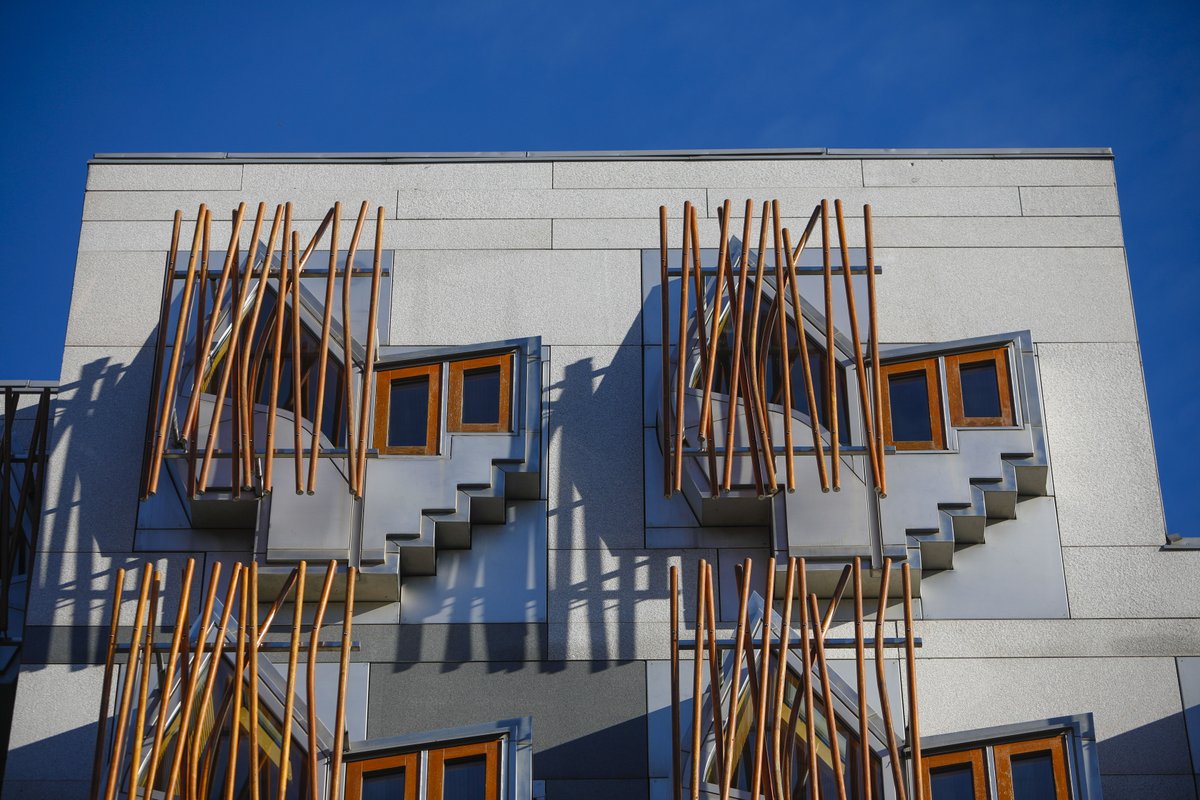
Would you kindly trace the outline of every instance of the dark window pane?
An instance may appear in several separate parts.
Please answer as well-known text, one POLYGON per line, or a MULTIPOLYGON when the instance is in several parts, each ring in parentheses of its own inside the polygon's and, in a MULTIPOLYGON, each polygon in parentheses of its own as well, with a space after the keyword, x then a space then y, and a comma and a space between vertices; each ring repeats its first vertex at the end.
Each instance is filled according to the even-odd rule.
POLYGON ((362 800, 404 800, 406 788, 406 770, 402 767, 392 770, 375 772, 364 774, 361 794, 362 800))
POLYGON ((932 424, 929 414, 929 400, 925 371, 920 372, 888 376, 892 434, 893 441, 923 442, 933 440, 932 424))
POLYGON ((1052 756, 1048 751, 1025 755, 1013 756, 1011 762, 1013 785, 1013 793, 1015 800, 1055 800, 1056 794, 1052 756))
POLYGON ((973 774, 973 768, 969 765, 960 765, 931 770, 930 790, 933 800, 975 800, 973 774))
POLYGON ((462 379, 462 423, 467 424, 499 424, 500 400, 501 368, 497 365, 477 369, 465 370, 462 379))
POLYGON ((995 361, 986 361, 960 365, 959 371, 962 395, 964 417, 999 417, 1001 413, 999 390, 995 361))
POLYGON ((387 442, 389 447, 425 446, 427 441, 427 417, 429 397, 429 376, 421 376, 392 381, 390 389, 388 433, 387 442))
POLYGON ((486 759, 483 755, 469 758, 447 761, 444 768, 443 795, 442 800, 483 800, 486 796, 486 759))

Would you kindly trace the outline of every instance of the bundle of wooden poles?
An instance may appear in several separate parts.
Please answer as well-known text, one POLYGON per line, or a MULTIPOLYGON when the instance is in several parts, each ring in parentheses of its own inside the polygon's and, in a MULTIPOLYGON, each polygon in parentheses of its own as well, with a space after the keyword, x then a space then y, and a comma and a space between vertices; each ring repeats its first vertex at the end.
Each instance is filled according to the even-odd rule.
POLYGON ((795 492, 795 456, 814 455, 822 491, 841 489, 840 460, 843 455, 867 455, 876 489, 886 496, 881 391, 878 326, 871 207, 864 206, 866 269, 851 268, 842 200, 834 200, 841 268, 832 267, 829 202, 823 199, 814 209, 794 248, 790 231, 782 226, 779 200, 763 202, 752 282, 749 274, 755 203, 747 198, 737 269, 731 262, 731 203, 726 199, 720 212, 720 236, 716 269, 702 268, 697 209, 689 201, 684 204, 680 268, 668 268, 668 208, 660 205, 660 231, 662 350, 662 410, 665 495, 682 490, 684 456, 706 459, 709 494, 714 497, 732 490, 734 457, 749 455, 759 496, 778 492, 777 457, 784 456, 786 489, 795 492), (843 274, 866 445, 841 446, 838 428, 838 388, 834 322, 834 275, 843 274), (826 375, 812 375, 797 275, 822 274, 824 281, 826 375), (730 308, 733 344, 723 449, 714 442, 713 405, 718 342, 722 334, 722 308, 730 308), (765 372, 768 336, 777 336, 781 356, 784 442, 780 448, 772 441, 765 372), (812 430, 812 448, 796 446, 793 439, 791 361, 800 360, 812 430), (703 388, 697 438, 689 452, 685 445, 685 393, 689 387, 693 327, 703 388), (856 271, 867 276, 873 385, 869 392, 851 275, 856 271), (759 332, 759 316, 762 305, 769 227, 773 234, 773 278, 775 291, 767 318, 776 330, 759 332), (819 220, 824 265, 818 270, 797 265, 819 220), (670 357, 671 276, 679 274, 677 358, 670 357), (823 380, 829 432, 829 465, 817 415, 816 380, 823 380), (748 451, 742 454, 735 447, 739 397, 747 431, 748 451), (790 356, 786 305, 790 302, 800 353, 790 356), (710 321, 706 312, 708 274, 716 274, 710 321), (717 457, 723 456, 723 466, 718 470, 717 457))
MULTIPOLYGON (((208 298, 212 213, 203 203, 199 206, 171 342, 169 364, 164 365, 174 299, 177 253, 184 214, 176 210, 164 278, 143 472, 143 500, 157 492, 164 456, 187 459, 187 492, 190 498, 207 491, 214 457, 231 460, 232 493, 237 498, 245 488, 260 495, 273 489, 273 459, 277 455, 294 457, 296 493, 314 494, 317 484, 317 461, 322 455, 347 459, 350 493, 362 497, 366 459, 369 391, 361 390, 358 426, 355 430, 350 288, 354 259, 369 207, 363 201, 342 269, 343 393, 345 400, 347 447, 322 454, 320 442, 338 257, 340 202, 330 209, 303 250, 292 226, 292 203, 276 206, 263 260, 257 261, 266 205, 259 203, 248 248, 241 259, 241 230, 246 211, 245 203, 238 205, 211 307, 208 298), (308 259, 328 229, 330 235, 318 373, 318 398, 313 409, 308 469, 305 477, 301 380, 300 280, 308 259), (251 352, 269 281, 277 242, 281 242, 273 331, 262 334, 272 340, 270 395, 264 448, 255 448, 255 392, 261 360, 251 352), (232 320, 226 355, 215 390, 212 414, 202 456, 197 441, 200 400, 221 318, 232 320), (290 341, 294 440, 292 448, 277 448, 275 435, 286 332, 290 341), (180 421, 175 406, 181 383, 180 365, 193 318, 195 322, 192 385, 186 412, 180 421), (220 453, 217 443, 226 397, 232 391, 231 450, 220 453), (285 331, 285 307, 291 302, 291 331, 285 331)), ((369 386, 375 357, 378 299, 381 276, 384 208, 378 207, 363 386, 369 386)))
POLYGON ((773 624, 776 562, 772 557, 767 564, 765 607, 758 641, 748 620, 752 563, 749 558, 736 568, 739 602, 734 641, 719 641, 712 565, 701 559, 697 571, 694 639, 686 642, 679 637, 681 603, 678 567, 671 566, 672 775, 674 800, 683 799, 680 678, 680 651, 693 650, 690 799, 701 800, 703 783, 711 786, 702 796, 711 798, 714 787, 722 800, 729 800, 737 762, 753 761, 749 790, 752 799, 791 800, 793 783, 804 783, 806 799, 818 800, 821 795, 816 723, 818 698, 822 708, 837 800, 849 800, 847 781, 857 777, 854 798, 873 798, 868 723, 867 647, 873 648, 876 680, 896 799, 905 800, 908 796, 889 697, 884 658, 885 648, 904 647, 906 657, 909 731, 908 742, 912 755, 912 797, 924 798, 915 670, 915 650, 910 569, 905 563, 902 570, 905 633, 902 641, 885 638, 886 610, 892 561, 884 559, 873 640, 866 640, 861 559, 847 565, 823 614, 816 594, 808 593, 805 559, 789 558, 778 635, 773 624), (851 646, 855 652, 860 775, 846 776, 840 752, 835 704, 826 657, 829 648, 851 646), (828 636, 839 600, 851 581, 854 595, 854 642, 832 640, 828 636), (704 715, 703 676, 707 661, 716 788, 707 778, 702 761, 704 715), (751 697, 745 708, 755 728, 745 747, 755 746, 751 756, 735 753, 739 720, 743 657, 751 697), (784 704, 789 654, 799 650, 801 665, 797 691, 788 714, 784 704), (807 744, 807 763, 799 776, 792 775, 799 737, 807 744), (721 652, 733 650, 732 671, 722 676, 721 652), (799 631, 793 630, 793 605, 799 610, 799 631))
MULTIPOLYGON (((214 612, 222 570, 219 561, 212 565, 195 638, 191 634, 189 606, 195 569, 195 561, 189 558, 183 570, 175 621, 168 643, 156 635, 156 616, 162 606, 162 575, 149 562, 142 567, 131 636, 124 646, 118 640, 125 570, 117 570, 89 797, 113 800, 123 792, 127 798, 234 798, 241 735, 249 738, 249 797, 284 799, 296 777, 290 765, 295 700, 299 681, 306 564, 299 561, 263 618, 258 615, 258 564, 233 564, 214 633, 214 612), (291 594, 293 609, 277 766, 270 768, 266 751, 260 753, 259 710, 260 651, 274 649, 265 637, 291 594), (217 719, 207 719, 220 664, 232 650, 232 687, 221 701, 217 719), (116 715, 109 719, 117 653, 123 649, 129 654, 116 697, 116 715), (151 675, 157 680, 157 698, 150 698, 151 675), (228 719, 228 737, 222 737, 223 717, 228 719), (217 764, 224 766, 225 775, 218 775, 217 764), (167 651, 165 668, 160 656, 167 651)), ((319 639, 337 568, 336 562, 329 561, 310 630, 305 668, 308 743, 302 796, 316 800, 319 774, 315 677, 318 651, 337 647, 319 639)), ((345 722, 345 701, 351 639, 356 569, 350 566, 347 573, 329 790, 331 800, 338 797, 345 722)))

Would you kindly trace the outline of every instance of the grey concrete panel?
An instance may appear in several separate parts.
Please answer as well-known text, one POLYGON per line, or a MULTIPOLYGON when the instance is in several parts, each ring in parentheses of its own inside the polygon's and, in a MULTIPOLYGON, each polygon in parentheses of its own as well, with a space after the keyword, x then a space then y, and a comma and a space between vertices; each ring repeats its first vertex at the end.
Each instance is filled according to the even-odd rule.
POLYGON ((1040 497, 1026 500, 1018 504, 1017 519, 998 521, 988 527, 986 543, 959 549, 954 555, 954 569, 923 576, 921 590, 925 618, 982 619, 1013 618, 1064 618, 1068 616, 1067 590, 1063 569, 1054 498, 1040 497))
MULTIPOLYGON (((880 217, 873 226, 876 247, 1122 247, 1123 243, 1120 219, 1113 217, 880 217)), ((849 226, 852 232, 856 226, 849 226)))
POLYGON ((767 526, 749 527, 729 527, 706 526, 702 527, 658 527, 646 529, 646 548, 651 549, 661 549, 678 551, 696 549, 736 548, 749 546, 765 548, 769 546, 769 532, 767 526))
POLYGON ((587 661, 602 660, 619 662, 660 658, 669 653, 669 625, 665 622, 593 622, 568 624, 552 622, 548 625, 548 653, 550 658, 572 661, 587 661))
POLYGON ((1137 341, 1123 249, 1117 248, 966 248, 879 248, 876 259, 885 267, 878 280, 880 334, 886 342, 938 342, 1028 328, 1036 342, 1070 342, 1137 341))
POLYGON ((1183 710, 1188 738, 1193 771, 1200 773, 1200 658, 1177 658, 1177 667, 1183 703, 1183 710))
POLYGON ((643 450, 645 505, 646 526, 685 527, 700 525, 686 498, 680 492, 667 498, 664 487, 664 458, 661 445, 658 440, 658 434, 656 428, 643 428, 643 450))
POLYGON ((1119 205, 1115 185, 1102 187, 1034 187, 1026 186, 1020 187, 1021 213, 1028 216, 1119 216, 1119 205))
POLYGON ((722 620, 736 622, 739 604, 739 596, 735 568, 747 558, 752 559, 750 590, 762 596, 766 595, 767 560, 772 553, 762 549, 722 549, 719 554, 719 563, 714 572, 715 588, 717 596, 717 615, 722 620))
POLYGON ((264 241, 269 233, 277 204, 292 203, 292 220, 322 220, 337 201, 341 201, 342 243, 348 242, 363 199, 368 202, 367 219, 376 219, 377 207, 384 206, 386 219, 395 219, 397 210, 395 189, 366 195, 347 189, 313 187, 302 190, 294 190, 277 196, 240 191, 89 191, 84 198, 83 219, 89 221, 172 221, 176 210, 182 211, 184 221, 195 222, 200 203, 206 204, 214 222, 227 223, 221 226, 214 224, 214 238, 223 248, 229 239, 231 222, 240 203, 246 203, 242 241, 248 241, 257 212, 258 202, 266 203, 262 233, 264 241))
POLYGON ((917 634, 923 637, 921 658, 978 658, 1095 657, 1200 655, 1200 628, 1192 619, 1084 619, 1056 620, 940 620, 928 618, 917 623, 917 634))
POLYGON ((401 622, 406 624, 427 623, 526 623, 545 622, 547 612, 546 503, 542 501, 522 501, 508 504, 506 525, 473 525, 470 550, 446 551, 438 553, 437 574, 429 577, 407 576, 401 587, 401 622))
POLYGON ((1122 774, 1190 772, 1190 767, 1174 658, 999 658, 995 659, 920 659, 918 666, 922 735, 929 735, 1090 712, 1094 714, 1102 773, 1122 774))
POLYGON ((644 779, 646 775, 645 670, 643 663, 551 662, 532 664, 495 662, 454 665, 430 663, 401 667, 373 666, 371 673, 369 737, 385 737, 525 715, 533 716, 534 779, 644 779), (451 697, 462 702, 446 702, 451 697))
MULTIPOLYGON (((354 640, 359 641, 361 649, 352 655, 352 660, 385 664, 483 662, 541 661, 547 658, 547 631, 544 623, 490 623, 484 624, 356 625, 353 631, 354 640)), ((334 627, 329 635, 337 633, 334 627)))
POLYGON ((101 665, 88 667, 52 665, 22 668, 18 681, 20 688, 15 701, 5 774, 7 796, 7 782, 23 780, 89 781, 91 773, 91 756, 94 746, 104 669, 101 665), (63 757, 72 753, 76 757, 63 757))
POLYGON ((659 550, 602 550, 559 550, 550 552, 550 620, 557 623, 612 622, 667 622, 670 618, 670 603, 668 578, 670 565, 679 566, 684 619, 694 618, 697 565, 702 557, 713 563, 716 551, 698 550, 675 554, 659 550))
POLYGON ((508 253, 436 252, 404 252, 397 256, 397 274, 403 274, 392 299, 392 344, 449 345, 540 335, 544 344, 612 345, 641 343, 634 327, 640 306, 640 256, 637 252, 577 253, 522 251, 508 253))
POLYGON ((60 392, 54 408, 50 458, 45 488, 44 510, 39 551, 74 551, 82 555, 71 557, 87 561, 86 553, 128 551, 132 545, 136 517, 153 348, 71 347, 64 350, 60 392))
MULTIPOLYGON (((935 187, 843 188, 832 189, 812 188, 761 188, 752 193, 745 187, 720 187, 708 189, 709 216, 716 217, 725 200, 729 199, 735 221, 744 218, 745 199, 751 198, 760 203, 764 200, 779 200, 782 214, 792 217, 810 213, 823 198, 829 200, 832 213, 835 199, 842 199, 845 218, 860 218, 864 215, 863 206, 870 203, 873 218, 888 216, 914 217, 933 216, 949 217, 962 216, 1015 216, 1021 213, 1020 190, 1015 187, 974 187, 952 188, 935 187)), ((811 241, 819 244, 820 230, 818 226, 811 241)), ((735 233, 740 237, 742 224, 738 222, 735 233)), ((797 240, 800 231, 794 231, 793 242, 797 240)))
POLYGON ((1165 543, 1165 530, 1152 437, 1137 345, 1131 344, 1038 344, 1038 352, 1049 449, 1053 459, 1060 525, 1064 545, 1149 545, 1165 543))
POLYGON ((675 188, 690 188, 710 186, 735 187, 819 187, 862 186, 861 164, 854 159, 838 160, 644 161, 559 162, 554 165, 554 188, 675 188))
POLYGON ((1158 798, 1174 800, 1194 800, 1200 793, 1200 788, 1194 783, 1191 775, 1123 775, 1101 774, 1101 786, 1105 800, 1142 800, 1146 798, 1158 798))
POLYGON ((607 800, 620 797, 624 800, 641 800, 648 797, 648 782, 642 778, 631 780, 549 780, 545 782, 546 800, 607 800))
POLYGON ((171 164, 163 165, 141 164, 93 164, 88 167, 87 191, 108 190, 128 191, 147 190, 160 191, 183 190, 236 190, 241 188, 243 166, 239 164, 171 164))
MULTIPOLYGON (((556 346, 551 359, 549 434, 550 547, 644 548, 644 523, 642 503, 642 429, 639 419, 641 391, 641 353, 638 347, 578 347, 556 346)), ((599 575, 581 575, 580 579, 592 579, 599 575)), ((637 336, 636 328, 628 335, 637 336)))
POLYGON ((619 189, 461 190, 413 190, 401 189, 398 196, 397 217, 401 219, 434 219, 607 218, 647 217, 657 219, 660 206, 665 205, 670 216, 681 218, 685 201, 692 201, 701 216, 706 215, 706 199, 704 190, 619 189))
MULTIPOLYGON (((164 554, 147 553, 106 555, 83 552, 64 552, 41 558, 36 562, 27 621, 31 625, 77 626, 107 625, 110 618, 115 577, 118 569, 125 568, 124 590, 119 616, 120 624, 132 625, 135 617, 142 567, 147 562, 152 563, 164 576, 172 590, 165 592, 157 614, 158 622, 175 620, 179 601, 179 578, 189 555, 180 553, 164 554)), ((205 556, 196 555, 196 576, 205 575, 205 556)), ((197 595, 202 592, 193 587, 192 606, 198 607, 197 595)))
POLYGON ((1071 186, 1079 185, 1102 186, 1115 184, 1112 158, 1090 159, 1007 159, 865 159, 862 163, 864 184, 868 186, 1071 186))
POLYGON ((407 249, 436 250, 510 250, 551 248, 551 220, 500 220, 486 219, 481 220, 399 220, 389 226, 394 232, 395 246, 407 249))
POLYGON ((145 346, 154 335, 158 320, 166 253, 145 252, 116 254, 83 252, 78 255, 66 337, 66 345, 137 347, 145 346))
POLYGON ((1129 618, 1200 617, 1200 550, 1184 551, 1162 551, 1156 547, 1064 547, 1063 554, 1072 617, 1129 618))
POLYGON ((447 190, 458 189, 479 189, 550 188, 552 164, 539 163, 362 164, 249 164, 244 167, 243 190, 273 196, 285 196, 291 191, 310 189, 343 189, 382 194, 403 189, 447 190))

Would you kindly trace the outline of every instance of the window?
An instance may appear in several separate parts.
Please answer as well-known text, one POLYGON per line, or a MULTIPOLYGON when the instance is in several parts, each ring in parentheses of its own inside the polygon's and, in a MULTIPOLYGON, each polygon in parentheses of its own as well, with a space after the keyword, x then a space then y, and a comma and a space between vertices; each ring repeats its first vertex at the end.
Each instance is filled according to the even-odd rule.
POLYGON ((441 364, 433 364, 382 371, 377 377, 374 428, 374 448, 384 454, 417 455, 436 455, 438 451, 441 383, 441 364))
POLYGON ((945 445, 941 410, 942 406, 938 370, 938 359, 931 358, 918 361, 882 365, 882 377, 887 386, 884 395, 884 423, 886 443, 900 450, 929 450, 944 449, 945 445))
POLYGON ((1014 421, 1010 383, 1008 375, 1007 347, 953 355, 945 357, 951 424, 957 427, 1012 426, 1014 421))
POLYGON ((447 430, 451 432, 508 432, 512 431, 511 414, 513 355, 509 353, 451 362, 449 366, 449 394, 447 430))
POLYGON ((1049 737, 980 745, 969 749, 926 755, 923 760, 926 789, 924 800, 1073 800, 1066 753, 1066 733, 1060 733, 1049 737))
POLYGON ((501 741, 496 739, 470 743, 347 762, 347 800, 416 800, 419 796, 429 800, 497 800, 500 796, 500 771, 501 741), (427 755, 424 792, 421 791, 422 771, 420 767, 422 754, 427 755))

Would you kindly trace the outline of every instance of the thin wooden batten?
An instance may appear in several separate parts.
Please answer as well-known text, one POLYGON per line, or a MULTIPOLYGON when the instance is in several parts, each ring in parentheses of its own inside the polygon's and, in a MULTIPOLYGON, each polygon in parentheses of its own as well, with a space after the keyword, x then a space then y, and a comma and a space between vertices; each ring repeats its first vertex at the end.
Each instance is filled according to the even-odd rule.
POLYGON ((186 618, 186 612, 189 603, 195 565, 195 559, 189 558, 183 570, 183 586, 181 590, 179 605, 165 672, 160 673, 159 695, 160 699, 157 719, 154 729, 154 737, 148 762, 143 799, 148 800, 152 795, 165 733, 167 716, 170 704, 164 700, 170 697, 174 683, 175 669, 180 653, 181 643, 186 634, 185 626, 181 621, 186 618))
POLYGON ((772 632, 772 620, 774 595, 775 559, 772 555, 767 562, 765 605, 763 615, 761 649, 759 657, 761 674, 759 681, 759 691, 756 706, 756 722, 755 745, 751 789, 751 797, 758 798, 762 785, 763 759, 766 749, 766 728, 768 689, 770 678, 770 643, 772 632))
MULTIPOLYGON (((166 261, 160 305, 159 324, 155 342, 154 364, 151 379, 151 393, 148 408, 143 457, 141 488, 141 499, 146 499, 149 495, 151 468, 155 453, 151 450, 154 444, 162 376, 162 372, 166 346, 167 324, 169 320, 172 302, 178 245, 182 222, 182 210, 175 210, 170 246, 166 261)), ((91 794, 95 797, 95 786, 91 794)))
POLYGON ((317 730, 316 689, 316 667, 321 628, 332 588, 337 566, 336 560, 329 560, 326 573, 312 626, 306 666, 306 692, 308 739, 308 761, 310 793, 312 800, 316 800, 316 787, 319 770, 317 730))
MULTIPOLYGON (((147 618, 146 633, 142 644, 140 664, 141 670, 141 679, 137 711, 131 743, 132 752, 128 798, 132 800, 136 797, 137 781, 145 734, 145 725, 148 711, 149 689, 154 641, 155 625, 157 614, 161 581, 161 575, 156 569, 153 574, 147 618)), ((131 640, 129 670, 138 664, 138 655, 131 640)))
POLYGON ((102 685, 100 708, 93 762, 93 766, 89 797, 97 798, 100 788, 106 738, 106 728, 111 692, 113 671, 119 624, 119 615, 126 573, 124 568, 119 568, 116 577, 111 605, 109 635, 106 651, 104 674, 102 685))
MULTIPOLYGON (((699 222, 696 207, 693 205, 691 232, 693 267, 693 273, 696 286, 696 315, 701 369, 701 382, 706 386, 710 383, 713 370, 713 365, 709 358, 708 338, 705 329, 705 295, 702 271, 699 235, 699 222)), ((717 465, 712 434, 711 416, 705 421, 704 406, 702 402, 698 427, 698 437, 707 454, 709 489, 711 497, 719 494, 719 483, 717 475, 717 465)), ((716 303, 719 312, 719 296, 716 303)))
MULTIPOLYGON (((839 800, 846 800, 846 793, 843 769, 836 725, 837 718, 834 709, 834 703, 824 647, 824 631, 818 626, 815 631, 815 645, 825 707, 825 713, 832 765, 839 800)), ((811 613, 814 619, 820 616, 816 594, 809 595, 811 613)))
POLYGON ((733 656, 733 667, 726 730, 726 741, 724 771, 721 777, 720 800, 729 800, 731 788, 733 768, 733 754, 736 743, 737 711, 738 710, 742 656, 747 636, 747 623, 752 561, 748 558, 735 568, 738 578, 739 600, 739 608, 733 656))
POLYGON ((288 660, 285 706, 282 724, 278 790, 275 800, 286 800, 288 777, 290 773, 290 755, 295 699, 297 665, 300 642, 304 597, 306 565, 305 561, 300 561, 296 569, 297 577, 295 591, 293 621, 288 660))
POLYGON ((705 583, 706 561, 702 558, 698 565, 697 576, 695 631, 695 649, 693 655, 693 683, 691 765, 691 792, 692 800, 700 800, 701 767, 701 757, 702 683, 704 660, 704 631, 706 614, 705 601, 705 583))
POLYGON ((273 469, 279 393, 282 363, 283 341, 287 290, 289 251, 291 239, 291 221, 292 208, 291 203, 286 203, 284 213, 284 223, 278 284, 276 294, 274 342, 271 366, 271 377, 265 448, 262 492, 269 493, 273 488, 273 469))
POLYGON ((911 754, 913 795, 919 798, 925 797, 919 719, 919 707, 917 693, 915 651, 910 565, 907 561, 902 568, 904 603, 905 643, 909 713, 909 731, 908 742, 911 754))
POLYGON ((681 269, 679 319, 679 329, 676 349, 675 412, 675 432, 674 441, 673 492, 682 491, 683 452, 685 433, 686 370, 688 349, 689 283, 691 265, 689 260, 690 238, 690 229, 692 224, 691 201, 685 201, 684 209, 683 238, 681 253, 681 269))
POLYGON ((347 572, 346 596, 343 614, 343 622, 338 681, 332 759, 330 777, 330 787, 329 800, 338 800, 341 776, 341 769, 345 732, 345 702, 353 617, 354 598, 357 570, 354 566, 349 566, 347 572))
POLYGON ((877 488, 881 497, 886 497, 886 464, 884 443, 885 439, 884 431, 882 373, 879 348, 880 342, 878 320, 871 206, 867 203, 864 207, 864 223, 868 296, 871 339, 870 343, 873 384, 873 415, 875 423, 875 445, 878 455, 879 470, 877 488))
MULTIPOLYGON (((728 230, 731 212, 731 202, 726 199, 720 212, 720 235, 711 332, 708 343, 709 349, 707 356, 708 369, 705 380, 704 392, 701 405, 701 430, 706 431, 710 453, 712 449, 712 416, 713 388, 716 369, 724 285, 728 269, 728 230)), ((717 496, 721 490, 714 476, 713 496, 717 496)))
POLYGON ((296 495, 303 494, 304 465, 303 430, 303 400, 302 371, 301 305, 300 280, 302 268, 299 258, 298 234, 293 230, 291 255, 292 273, 290 284, 292 306, 291 315, 291 339, 293 426, 293 455, 296 495))
POLYGON ((661 430, 662 449, 664 465, 664 495, 669 497, 673 494, 674 486, 673 472, 674 464, 673 440, 672 436, 670 350, 670 315, 668 291, 669 286, 668 263, 668 241, 667 210, 666 206, 660 206, 659 211, 660 255, 660 301, 661 335, 661 393, 662 397, 661 430))
POLYGON ((329 354, 328 350, 332 317, 332 309, 336 277, 339 231, 341 208, 340 202, 334 203, 328 272, 326 278, 326 287, 320 344, 317 386, 317 397, 313 415, 313 431, 307 483, 307 494, 314 494, 317 486, 318 470, 327 367, 329 354))
MULTIPOLYGON (((731 275, 730 284, 731 300, 735 303, 734 314, 734 342, 731 360, 731 374, 726 417, 726 439, 723 484, 724 491, 730 491, 732 483, 733 455, 737 416, 737 403, 740 385, 743 341, 745 290, 748 272, 748 249, 747 242, 752 227, 753 199, 746 200, 742 245, 739 261, 738 287, 735 294, 731 275)), ((751 426, 748 404, 744 403, 746 410, 746 425, 751 426)))
POLYGON ((832 491, 840 491, 839 422, 839 410, 837 390, 837 366, 834 325, 833 319, 834 313, 832 286, 832 269, 830 247, 830 234, 828 201, 823 199, 821 203, 822 249, 825 310, 826 354, 826 406, 830 439, 832 491))
MULTIPOLYGON (((343 358, 344 364, 343 378, 345 399, 346 427, 347 468, 351 494, 357 497, 359 493, 360 481, 357 469, 357 434, 354 422, 353 366, 351 300, 351 279, 354 261, 368 209, 368 203, 364 200, 361 204, 359 213, 344 264, 342 299, 343 358)), ((363 392, 368 391, 365 382, 363 392)))
POLYGON ((672 766, 671 770, 672 788, 672 796, 674 800, 682 800, 682 778, 680 769, 681 732, 679 683, 680 675, 679 649, 679 569, 676 565, 671 565, 669 572, 670 594, 671 690, 672 712, 671 720, 672 728, 672 766))
MULTIPOLYGON (((126 666, 109 764, 109 769, 105 789, 105 800, 113 800, 116 793, 120 767, 124 759, 124 741, 136 676, 137 652, 145 620, 144 615, 153 574, 153 566, 147 562, 141 569, 141 584, 135 614, 135 620, 130 649, 130 659, 126 666)), ((141 743, 135 743, 135 747, 141 743)))
POLYGON ((369 407, 377 342, 376 330, 378 310, 378 298, 382 264, 382 241, 385 210, 379 205, 377 212, 374 255, 366 343, 365 367, 359 421, 357 468, 356 476, 358 481, 356 496, 361 497, 364 489, 366 457, 368 446, 368 427, 369 407))
MULTIPOLYGON (((241 413, 246 422, 243 428, 243 445, 244 479, 248 485, 252 482, 255 463, 254 409, 257 396, 257 380, 250 381, 250 366, 253 344, 259 317, 269 282, 269 275, 284 207, 277 204, 268 239, 268 243, 258 281, 253 307, 248 316, 248 327, 244 335, 246 345, 241 354, 239 377, 242 384, 243 405, 241 413)), ((254 255, 248 254, 247 282, 250 280, 255 262, 254 255)))
POLYGON ((791 366, 790 362, 787 329, 787 317, 783 303, 783 289, 785 278, 783 263, 784 257, 783 250, 784 246, 780 221, 780 208, 778 200, 773 200, 772 205, 772 216, 774 239, 774 261, 776 282, 775 303, 778 307, 778 325, 783 391, 786 484, 788 493, 796 491, 792 421, 791 366))

